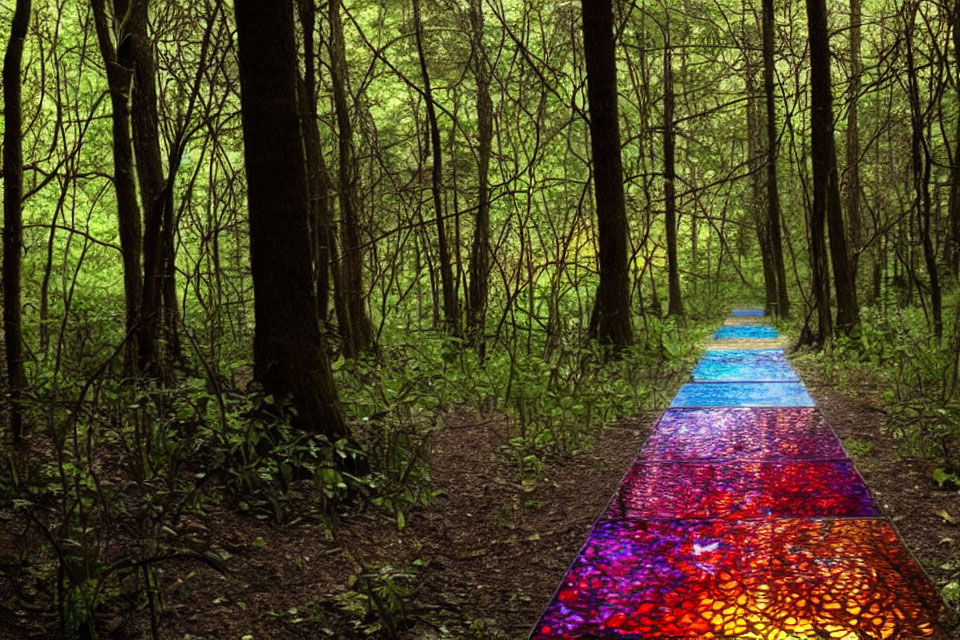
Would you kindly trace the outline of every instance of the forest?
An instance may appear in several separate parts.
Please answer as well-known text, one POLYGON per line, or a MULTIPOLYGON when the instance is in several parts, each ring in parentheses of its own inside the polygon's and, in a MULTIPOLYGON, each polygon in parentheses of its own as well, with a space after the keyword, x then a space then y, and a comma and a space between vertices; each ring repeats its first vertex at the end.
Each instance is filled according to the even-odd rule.
POLYGON ((950 0, 8 0, 0 4, 2 68, 2 371, 0 387, 0 638, 345 638, 502 640, 527 637, 617 481, 731 308, 760 308, 788 342, 786 352, 943 602, 946 630, 960 628, 960 5, 950 0))

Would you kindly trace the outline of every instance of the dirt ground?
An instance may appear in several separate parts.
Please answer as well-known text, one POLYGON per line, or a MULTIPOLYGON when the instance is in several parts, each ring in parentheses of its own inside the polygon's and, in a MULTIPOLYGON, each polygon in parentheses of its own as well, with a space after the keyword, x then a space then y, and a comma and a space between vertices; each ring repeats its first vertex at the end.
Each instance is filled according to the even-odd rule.
MULTIPOLYGON (((161 637, 178 640, 219 639, 388 637, 385 632, 365 636, 345 610, 348 601, 335 596, 348 588, 362 592, 361 564, 415 569, 415 576, 395 579, 403 590, 401 624, 393 635, 404 638, 520 639, 526 637, 597 517, 642 444, 658 414, 653 413, 604 429, 593 448, 562 460, 549 460, 539 481, 530 489, 518 484, 516 470, 498 449, 505 440, 499 424, 488 416, 460 415, 447 418, 448 427, 437 435, 432 451, 434 505, 408 514, 403 531, 383 516, 367 513, 347 518, 332 536, 327 526, 311 518, 280 527, 225 508, 185 523, 184 545, 220 554, 230 572, 225 576, 192 561, 167 562, 160 577, 162 602, 161 637)), ((938 489, 931 477, 932 463, 900 456, 898 443, 884 430, 885 416, 866 397, 848 398, 802 363, 797 366, 822 410, 843 441, 870 444, 851 452, 860 471, 907 544, 939 587, 957 577, 960 558, 960 494, 938 489)), ((0 638, 45 638, 41 626, 55 624, 48 607, 16 597, 8 581, 18 570, 4 565, 0 578, 0 638)), ((113 638, 150 637, 146 614, 142 611, 128 618, 111 620, 113 638)), ((8 545, 18 523, 4 521, 8 545)), ((949 637, 960 637, 957 627, 950 627, 949 637)), ((383 596, 383 607, 393 607, 388 596, 383 596)))

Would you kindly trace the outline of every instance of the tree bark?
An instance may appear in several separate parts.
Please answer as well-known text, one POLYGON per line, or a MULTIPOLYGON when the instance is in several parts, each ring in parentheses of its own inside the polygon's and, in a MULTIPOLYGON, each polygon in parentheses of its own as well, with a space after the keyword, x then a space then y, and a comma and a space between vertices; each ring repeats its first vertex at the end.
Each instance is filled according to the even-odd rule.
POLYGON ((766 115, 767 161, 766 165, 768 249, 771 254, 772 265, 776 283, 776 316, 788 318, 790 309, 786 278, 786 271, 782 245, 781 222, 777 167, 778 147, 774 88, 774 41, 775 29, 773 0, 763 0, 762 12, 763 32, 763 74, 766 115))
POLYGON ((250 222, 250 256, 255 298, 254 375, 268 393, 274 394, 278 400, 291 396, 306 432, 325 434, 333 440, 346 436, 347 432, 329 362, 324 351, 316 314, 308 220, 309 203, 297 97, 298 64, 294 29, 292 0, 235 0, 235 10, 239 52, 239 73, 241 84, 241 110, 250 222))
POLYGON ((813 164, 814 217, 818 217, 821 211, 825 213, 829 234, 829 245, 836 293, 837 315, 837 329, 848 334, 859 321, 859 312, 855 283, 850 265, 840 196, 833 123, 829 38, 825 0, 806 0, 808 18, 811 66, 811 153, 813 164))
POLYGON ((125 370, 128 375, 134 375, 137 371, 139 349, 138 338, 140 331, 140 313, 142 290, 141 253, 142 249, 141 222, 134 165, 134 153, 132 140, 130 103, 133 75, 133 71, 127 63, 120 59, 111 34, 110 20, 104 0, 91 0, 99 47, 105 64, 112 111, 112 124, 114 176, 114 185, 117 201, 118 225, 122 259, 125 302, 125 327, 126 331, 125 370))
POLYGON ((317 112, 315 27, 316 23, 316 6, 313 0, 296 0, 303 33, 304 67, 303 80, 300 84, 302 101, 301 123, 306 154, 307 183, 310 203, 310 219, 314 275, 317 303, 317 314, 322 326, 326 326, 329 310, 331 269, 339 266, 333 264, 331 245, 335 240, 335 230, 330 203, 330 187, 328 170, 323 154, 317 112))
POLYGON ((929 277, 931 309, 933 317, 934 334, 938 341, 943 335, 942 305, 942 294, 935 251, 931 236, 932 218, 932 205, 929 187, 931 174, 932 161, 930 151, 924 135, 924 119, 914 54, 914 30, 918 3, 914 1, 909 4, 905 11, 905 35, 908 89, 911 115, 911 163, 915 195, 914 204, 918 216, 920 235, 925 265, 929 277))
POLYGON ((446 230, 442 200, 442 176, 443 172, 441 139, 430 78, 423 45, 423 31, 420 0, 413 0, 413 10, 414 32, 419 64, 424 87, 423 91, 429 128, 429 136, 433 163, 431 171, 431 192, 436 220, 438 247, 438 260, 441 279, 442 298, 445 329, 450 335, 459 336, 460 332, 459 313, 446 230))
POLYGON ((9 399, 9 424, 14 443, 20 444, 24 433, 24 416, 21 402, 26 383, 23 354, 21 299, 21 274, 23 243, 23 225, 22 216, 23 182, 21 78, 22 55, 31 13, 31 0, 16 0, 8 44, 5 52, 2 71, 4 116, 3 152, 2 156, 4 185, 3 202, 3 258, 2 269, 4 337, 7 380, 9 399))
MULTIPOLYGON (((860 152, 859 129, 859 95, 861 84, 862 67, 861 60, 861 40, 862 0, 850 0, 850 31, 849 35, 851 74, 849 90, 846 142, 846 185, 845 196, 850 243, 855 252, 862 245, 862 228, 860 200, 861 184, 859 170, 860 152)), ((852 269, 855 277, 857 269, 855 261, 852 269)))
POLYGON ((338 186, 342 256, 342 292, 338 293, 342 310, 339 314, 348 320, 346 326, 341 325, 344 355, 350 359, 376 349, 372 326, 364 308, 363 255, 360 238, 359 215, 359 199, 357 193, 357 173, 354 159, 353 130, 348 101, 346 56, 340 16, 340 0, 331 0, 329 4, 331 69, 331 81, 337 122, 339 131, 338 186))
POLYGON ((477 87, 478 149, 478 201, 471 255, 469 279, 467 319, 467 332, 470 343, 483 356, 485 343, 485 320, 488 292, 490 265, 489 247, 490 219, 489 167, 491 157, 493 134, 493 107, 490 92, 491 75, 490 64, 483 42, 484 20, 482 0, 471 0, 470 15, 474 70, 477 87))
POLYGON ((598 224, 598 251, 600 280, 590 326, 591 332, 601 343, 611 345, 616 351, 626 347, 632 342, 629 278, 626 240, 628 228, 625 210, 619 130, 616 57, 611 0, 593 0, 582 3, 583 39, 586 68, 595 195, 598 224))
MULTIPOLYGON (((948 264, 955 279, 960 278, 960 114, 958 114, 954 142, 954 150, 950 178, 951 185, 949 200, 950 238, 950 248, 948 264)), ((951 16, 955 70, 955 77, 960 78, 960 3, 955 3, 951 16)), ((960 103, 960 80, 956 84, 957 102, 960 103)))
POLYGON ((666 244, 668 259, 668 315, 683 316, 683 311, 679 278, 679 270, 677 252, 677 227, 675 181, 675 141, 674 122, 675 100, 673 76, 672 51, 668 24, 666 28, 664 50, 664 115, 663 128, 664 177, 666 244))
MULTIPOLYGON (((133 84, 131 94, 131 131, 143 217, 143 279, 138 342, 140 370, 167 382, 172 381, 172 350, 162 341, 175 327, 164 326, 171 317, 164 298, 165 279, 169 275, 166 268, 173 246, 172 213, 172 202, 168 202, 167 181, 164 174, 160 142, 153 41, 149 37, 147 24, 149 0, 114 0, 115 15, 126 16, 122 38, 123 45, 118 48, 119 63, 133 70, 133 84)), ((175 322, 177 313, 174 301, 173 316, 175 322)))

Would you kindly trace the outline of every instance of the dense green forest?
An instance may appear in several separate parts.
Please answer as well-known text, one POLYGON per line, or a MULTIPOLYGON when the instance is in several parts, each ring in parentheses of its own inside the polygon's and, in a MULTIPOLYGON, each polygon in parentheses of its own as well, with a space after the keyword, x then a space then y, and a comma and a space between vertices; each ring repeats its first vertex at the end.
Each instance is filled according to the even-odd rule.
POLYGON ((524 635, 556 583, 541 556, 570 557, 582 535, 562 522, 580 487, 604 482, 597 451, 636 450, 638 433, 682 382, 708 333, 734 305, 762 306, 793 339, 796 360, 825 387, 885 417, 882 432, 846 443, 868 458, 889 438, 891 460, 915 465, 924 516, 904 519, 905 536, 930 541, 918 554, 950 605, 960 609, 960 551, 954 520, 960 518, 960 4, 952 0, 317 0, 7 0, 0 7, 3 60, 3 458, 0 472, 0 636, 42 638, 516 638, 524 635))

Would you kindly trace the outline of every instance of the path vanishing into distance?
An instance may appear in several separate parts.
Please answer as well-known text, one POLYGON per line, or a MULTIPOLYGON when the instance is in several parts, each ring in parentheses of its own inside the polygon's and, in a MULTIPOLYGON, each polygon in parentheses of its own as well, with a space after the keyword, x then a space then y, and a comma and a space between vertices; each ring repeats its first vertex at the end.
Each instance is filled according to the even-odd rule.
POLYGON ((827 638, 837 640, 936 638, 941 598, 885 516, 784 354, 782 337, 765 323, 762 310, 735 310, 718 331, 702 359, 660 419, 583 546, 531 634, 534 640, 561 638, 743 638, 770 640, 827 638))

